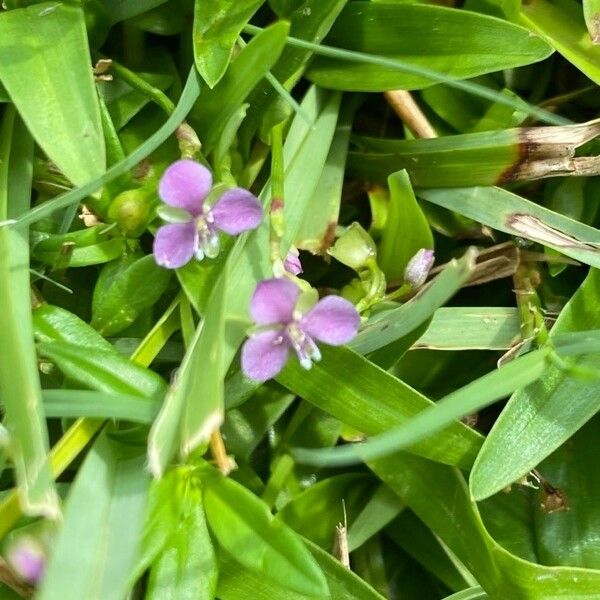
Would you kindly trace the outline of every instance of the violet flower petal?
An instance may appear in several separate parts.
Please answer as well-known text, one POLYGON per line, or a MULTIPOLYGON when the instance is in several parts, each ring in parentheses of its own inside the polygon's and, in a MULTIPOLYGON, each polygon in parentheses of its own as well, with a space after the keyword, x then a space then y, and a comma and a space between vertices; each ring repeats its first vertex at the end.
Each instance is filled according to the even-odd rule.
POLYGON ((287 341, 283 336, 282 330, 262 332, 251 337, 243 344, 241 355, 241 363, 244 374, 251 379, 260 382, 265 381, 274 377, 280 372, 288 360, 289 346, 287 341))
POLYGON ((191 260, 194 255, 197 243, 197 232, 194 222, 180 224, 168 224, 159 228, 155 235, 153 249, 153 253, 157 264, 166 268, 173 269, 179 268, 191 260))
POLYGON ((360 323, 360 317, 354 305, 345 299, 338 296, 331 295, 320 300, 300 321, 299 325, 302 330, 311 337, 319 341, 332 345, 341 345, 350 341, 357 333, 360 323))
POLYGON ((23 543, 13 548, 9 551, 8 560, 12 567, 19 576, 26 581, 33 584, 37 584, 41 579, 44 573, 46 560, 42 551, 33 544, 23 543))
POLYGON ((202 212, 202 208, 204 200, 212 188, 212 175, 206 167, 194 161, 186 159, 173 162, 165 171, 160 181, 158 192, 159 196, 165 203, 185 210, 193 216, 199 216, 202 212))
POLYGON ((254 229, 261 223, 263 216, 262 208, 258 200, 252 193, 245 189, 241 188, 233 188, 223 193, 211 209, 212 214, 214 218, 214 226, 218 229, 230 235, 236 235, 247 230, 254 229))
POLYGON ((263 325, 280 324, 285 325, 289 323, 293 320, 293 313, 301 290, 293 282, 286 279, 273 278, 261 281, 256 287, 250 305, 250 312, 253 319, 258 325, 263 325))

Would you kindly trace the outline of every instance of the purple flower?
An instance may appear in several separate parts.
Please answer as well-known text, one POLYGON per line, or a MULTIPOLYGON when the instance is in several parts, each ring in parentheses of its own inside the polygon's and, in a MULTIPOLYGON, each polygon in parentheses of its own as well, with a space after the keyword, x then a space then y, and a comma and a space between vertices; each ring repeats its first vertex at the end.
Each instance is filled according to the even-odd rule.
POLYGON ((299 252, 295 247, 291 247, 284 261, 284 267, 287 272, 295 276, 301 274, 303 270, 301 262, 299 258, 299 252))
POLYGON ((335 346, 345 344, 355 336, 360 324, 360 317, 354 306, 348 301, 338 296, 331 295, 322 299, 303 315, 298 309, 298 302, 300 298, 300 289, 290 280, 273 278, 258 283, 252 298, 250 308, 251 316, 259 327, 256 333, 252 334, 242 348, 242 369, 249 378, 258 381, 265 381, 276 376, 282 369, 287 361, 290 348, 295 351, 302 367, 307 369, 322 358, 315 341, 323 342, 335 346))
POLYGON ((41 579, 45 570, 46 556, 40 544, 35 539, 28 537, 23 537, 11 545, 7 557, 9 563, 11 567, 18 576, 25 581, 32 584, 37 584, 41 579))
POLYGON ((414 288, 419 288, 424 284, 435 259, 433 250, 422 248, 411 258, 406 267, 404 274, 404 280, 414 288))
POLYGON ((262 219, 262 208, 257 198, 243 187, 226 190, 212 206, 207 206, 204 202, 212 187, 212 176, 209 170, 195 161, 185 159, 176 161, 167 168, 160 181, 158 193, 160 197, 168 206, 161 215, 171 222, 159 228, 155 235, 153 251, 156 262, 163 267, 175 269, 184 265, 194 257, 201 261, 206 256, 213 259, 220 251, 219 230, 232 236, 257 227, 262 219))

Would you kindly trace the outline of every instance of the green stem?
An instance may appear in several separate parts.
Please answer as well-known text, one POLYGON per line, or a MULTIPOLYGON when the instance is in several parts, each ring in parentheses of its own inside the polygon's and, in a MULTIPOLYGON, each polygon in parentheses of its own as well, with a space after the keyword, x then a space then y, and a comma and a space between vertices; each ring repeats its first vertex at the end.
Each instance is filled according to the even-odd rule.
POLYGON ((270 211, 270 235, 271 257, 274 273, 277 277, 284 274, 283 260, 281 248, 281 241, 285 231, 284 214, 284 176, 283 133, 283 123, 280 123, 271 129, 271 151, 272 155, 271 170, 271 181, 272 197, 270 211))

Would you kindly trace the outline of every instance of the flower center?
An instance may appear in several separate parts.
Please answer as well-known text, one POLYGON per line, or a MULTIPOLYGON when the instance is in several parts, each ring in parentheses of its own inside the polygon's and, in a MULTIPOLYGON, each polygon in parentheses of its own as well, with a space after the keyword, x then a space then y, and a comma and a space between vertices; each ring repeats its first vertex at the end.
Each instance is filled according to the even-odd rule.
POLYGON ((313 362, 317 362, 321 360, 321 354, 313 339, 303 331, 296 321, 292 321, 285 328, 284 332, 291 346, 297 354, 300 364, 305 369, 310 369, 313 362))
POLYGON ((197 259, 202 260, 205 256, 209 258, 214 258, 219 255, 220 248, 220 244, 218 232, 214 224, 214 217, 209 207, 204 206, 201 215, 195 218, 194 222, 197 233, 197 237, 195 253, 197 259))

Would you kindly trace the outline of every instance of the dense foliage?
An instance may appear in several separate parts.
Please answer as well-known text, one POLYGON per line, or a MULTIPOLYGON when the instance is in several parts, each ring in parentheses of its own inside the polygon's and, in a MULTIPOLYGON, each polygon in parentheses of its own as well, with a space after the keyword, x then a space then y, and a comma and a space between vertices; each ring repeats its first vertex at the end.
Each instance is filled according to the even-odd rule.
POLYGON ((450 0, 444 3, 391 0, 4 0, 0 19, 0 599, 32 596, 42 600, 203 599, 549 599, 600 598, 600 468, 597 458, 600 398, 600 162, 599 151, 600 7, 598 0, 450 0))

